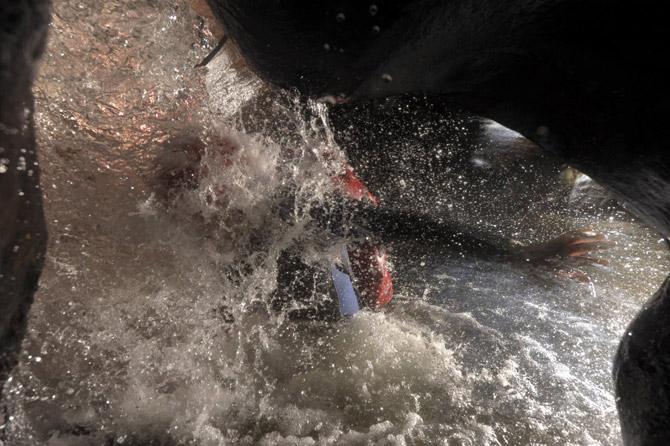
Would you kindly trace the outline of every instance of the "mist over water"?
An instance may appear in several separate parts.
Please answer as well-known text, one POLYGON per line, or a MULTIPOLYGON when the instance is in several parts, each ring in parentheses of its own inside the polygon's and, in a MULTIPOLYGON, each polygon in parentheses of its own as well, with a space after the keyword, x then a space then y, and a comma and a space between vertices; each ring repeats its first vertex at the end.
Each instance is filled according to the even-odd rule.
MULTIPOLYGON (((147 0, 80 3, 66 0, 55 2, 51 39, 35 89, 42 181, 50 238, 46 265, 32 310, 21 362, 5 389, 4 445, 179 445, 621 445, 610 373, 612 356, 627 323, 667 275, 668 252, 656 235, 623 211, 581 213, 556 210, 557 196, 544 196, 536 175, 520 176, 532 165, 525 154, 504 165, 494 187, 476 186, 496 173, 495 155, 484 140, 471 161, 487 171, 474 179, 457 172, 450 179, 409 171, 377 196, 383 204, 419 210, 435 217, 452 216, 466 228, 485 229, 494 237, 536 241, 573 229, 591 227, 618 243, 602 256, 612 261, 611 267, 571 266, 565 269, 589 274, 591 285, 558 277, 555 269, 503 263, 462 252, 409 242, 388 246, 397 297, 383 313, 360 312, 350 320, 333 323, 288 320, 285 313, 273 311, 271 301, 277 286, 277 259, 286 249, 300 249, 305 263, 327 269, 347 242, 321 229, 309 216, 309 207, 322 205, 334 188, 331 177, 347 158, 333 137, 324 105, 303 103, 288 92, 273 91, 250 73, 231 45, 205 69, 192 68, 216 41, 201 18, 182 0, 159 6, 147 0), (503 215, 500 185, 522 185, 528 192, 522 204, 503 215)), ((411 145, 439 127, 408 138, 405 163, 421 161, 411 145)), ((497 127, 489 138, 519 140, 518 136, 497 127)), ((560 163, 543 157, 541 163, 562 170, 560 163)))

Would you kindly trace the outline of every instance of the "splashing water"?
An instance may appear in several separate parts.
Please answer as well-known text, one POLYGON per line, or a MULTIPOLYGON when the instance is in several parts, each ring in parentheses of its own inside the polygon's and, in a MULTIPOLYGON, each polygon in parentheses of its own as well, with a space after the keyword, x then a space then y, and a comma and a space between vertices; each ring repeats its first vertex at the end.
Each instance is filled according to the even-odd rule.
POLYGON ((309 217, 308 207, 324 202, 333 189, 331 177, 345 159, 330 130, 324 105, 303 103, 289 93, 272 90, 248 72, 231 46, 211 63, 207 72, 191 68, 202 58, 212 37, 185 1, 174 1, 167 8, 146 0, 111 1, 86 4, 65 0, 56 2, 51 41, 35 88, 45 203, 51 238, 46 266, 31 314, 21 362, 6 386, 4 440, 8 445, 191 444, 331 445, 335 444, 424 445, 580 445, 621 444, 609 372, 617 340, 635 311, 661 282, 668 256, 650 232, 629 218, 542 216, 560 226, 592 226, 619 243, 609 255, 613 267, 589 270, 593 288, 556 278, 551 273, 480 259, 456 252, 446 256, 418 243, 395 251, 397 297, 385 313, 360 312, 350 320, 335 323, 290 321, 270 304, 277 285, 277 260, 282 251, 299 247, 308 265, 330 265, 345 242, 320 230, 309 217))

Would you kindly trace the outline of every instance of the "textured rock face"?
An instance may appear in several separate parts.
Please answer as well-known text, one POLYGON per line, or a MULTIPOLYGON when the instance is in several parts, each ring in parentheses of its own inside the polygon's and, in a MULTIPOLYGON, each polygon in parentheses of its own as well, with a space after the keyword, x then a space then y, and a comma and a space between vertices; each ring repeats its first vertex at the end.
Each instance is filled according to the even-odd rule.
POLYGON ((39 279, 46 243, 46 231, 43 213, 33 123, 33 98, 31 90, 33 75, 45 42, 49 16, 49 2, 42 0, 13 0, 0 3, 0 242, 0 384, 5 382, 8 371, 16 364, 16 357, 25 330, 27 315, 39 279))

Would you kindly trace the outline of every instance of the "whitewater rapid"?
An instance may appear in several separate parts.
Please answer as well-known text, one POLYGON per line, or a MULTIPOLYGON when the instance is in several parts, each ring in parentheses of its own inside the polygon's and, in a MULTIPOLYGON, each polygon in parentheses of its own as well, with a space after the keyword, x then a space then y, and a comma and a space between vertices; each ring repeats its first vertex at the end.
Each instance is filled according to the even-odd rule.
MULTIPOLYGON (((207 25, 183 0, 159 6, 148 0, 116 0, 84 4, 71 0, 55 1, 51 38, 35 89, 42 184, 50 238, 46 264, 32 310, 21 360, 5 389, 4 445, 367 445, 621 445, 610 375, 611 359, 627 322, 666 276, 668 254, 655 234, 625 213, 536 215, 523 221, 516 211, 512 228, 501 215, 495 234, 540 239, 555 228, 594 228, 618 243, 606 256, 611 267, 583 267, 593 281, 590 285, 558 277, 555 271, 496 262, 458 251, 446 252, 416 242, 390 248, 397 297, 384 313, 363 312, 337 323, 293 321, 272 309, 271 300, 277 285, 277 259, 282 251, 299 246, 307 263, 322 267, 335 261, 345 241, 318 228, 304 209, 324 201, 333 190, 332 173, 347 158, 330 131, 325 105, 304 103, 289 92, 272 90, 249 72, 231 45, 205 69, 192 68, 216 42, 207 25), (165 180, 190 176, 179 166, 191 166, 199 178, 186 188, 165 180), (194 160, 192 146, 204 146, 203 157, 194 160), (284 192, 288 187, 295 199, 287 210, 284 192), (235 148, 222 156, 225 143, 235 148)), ((456 197, 457 185, 440 196, 421 197, 421 177, 396 186, 436 213, 474 211, 473 226, 499 204, 484 196, 479 204, 469 196, 456 197)))

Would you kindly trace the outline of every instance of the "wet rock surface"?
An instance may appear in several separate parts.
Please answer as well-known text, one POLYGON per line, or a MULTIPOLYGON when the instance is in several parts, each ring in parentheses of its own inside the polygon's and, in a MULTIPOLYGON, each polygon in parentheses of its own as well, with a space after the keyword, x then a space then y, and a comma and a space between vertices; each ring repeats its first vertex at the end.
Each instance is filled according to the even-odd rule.
POLYGON ((34 130, 32 82, 37 66, 38 59, 44 47, 49 16, 49 1, 21 0, 14 2, 3 2, 0 6, 0 240, 0 391, 10 369, 16 364, 18 351, 26 328, 27 314, 36 291, 46 245, 46 231, 43 213, 34 130))

